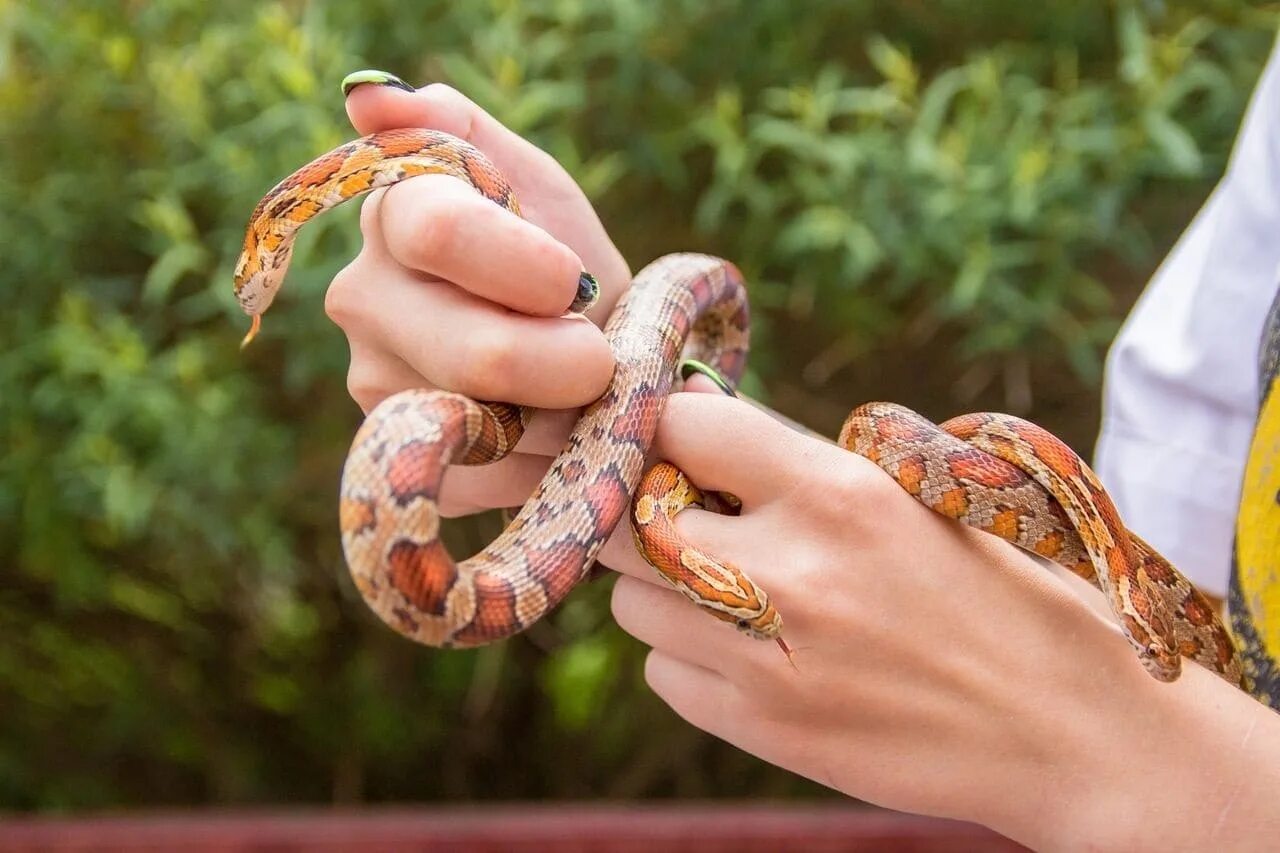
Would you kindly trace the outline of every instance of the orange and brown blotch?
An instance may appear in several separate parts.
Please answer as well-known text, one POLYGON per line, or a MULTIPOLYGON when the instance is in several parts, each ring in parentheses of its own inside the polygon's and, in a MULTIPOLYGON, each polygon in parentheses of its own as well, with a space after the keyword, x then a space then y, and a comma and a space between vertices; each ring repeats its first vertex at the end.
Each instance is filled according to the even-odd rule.
POLYGON ((455 140, 448 144, 445 135, 439 131, 419 128, 400 128, 377 133, 371 138, 384 158, 389 159, 419 154, 430 154, 445 159, 451 156, 450 152, 463 142, 455 140))
POLYGON ((655 521, 659 514, 659 501, 652 493, 640 493, 632 503, 632 516, 636 525, 642 527, 649 525, 655 521))
POLYGON ((377 505, 373 500, 366 498, 355 498, 341 497, 339 511, 340 528, 344 533, 353 535, 363 533, 376 527, 377 515, 377 505))
POLYGON ((323 156, 318 158, 294 173, 290 181, 290 186, 316 186, 325 183, 338 174, 343 164, 348 158, 353 149, 348 145, 344 145, 323 156))
POLYGON ((440 444, 414 441, 403 446, 388 460, 386 469, 388 486, 393 497, 402 506, 418 498, 436 499, 443 472, 440 444))
POLYGON ((917 497, 921 496, 923 484, 927 475, 927 467, 923 456, 912 456, 900 460, 895 469, 891 474, 902 488, 910 494, 917 497))
POLYGON ((958 519, 962 518, 969 511, 969 504, 966 490, 961 486, 957 486, 941 493, 932 507, 935 511, 949 518, 958 519))
POLYGON ((1213 624, 1217 620, 1217 616, 1211 604, 1202 596, 1192 591, 1187 596, 1183 603, 1183 611, 1188 622, 1197 627, 1203 627, 1213 624))
POLYGON ((386 562, 389 584, 397 590, 415 607, 422 612, 437 615, 444 615, 448 594, 457 581, 457 569, 442 543, 438 539, 425 543, 417 543, 407 540, 398 541, 388 551, 386 562))
POLYGON ((973 483, 993 489, 1007 489, 1022 486, 1030 481, 1029 475, 1013 465, 974 448, 968 448, 962 451, 947 453, 947 466, 956 479, 973 483))
POLYGON ((497 422, 485 410, 485 414, 478 415, 478 431, 474 439, 470 440, 462 458, 462 464, 480 464, 497 459, 502 455, 499 436, 500 432, 497 422))
POLYGON ((490 572, 478 572, 472 581, 475 591, 475 614, 470 622, 453 636, 457 644, 466 646, 483 644, 512 635, 524 627, 519 620, 516 610, 516 591, 510 582, 490 572))
MULTIPOLYGON (((995 513, 989 526, 983 529, 1009 542, 1017 542, 1021 535, 1022 525, 1021 526, 1022 513, 1015 509, 1005 509, 995 513)), ((1054 548, 1051 553, 1040 552, 1040 547, 1047 542, 1048 536, 1035 543, 1037 552, 1046 557, 1050 557, 1057 552, 1054 548)), ((1052 542, 1046 546, 1052 548, 1052 542)))
POLYGON ((543 587, 550 607, 561 601, 583 576, 579 568, 584 566, 586 543, 568 539, 563 539, 539 548, 528 546, 523 551, 528 565, 532 566, 532 579, 543 587))
POLYGON ((1141 560, 1141 566, 1149 578, 1163 586, 1170 587, 1176 586, 1179 582, 1179 576, 1163 558, 1150 553, 1141 560))
POLYGON ((571 484, 577 482, 587 475, 588 469, 584 461, 577 459, 573 459, 564 464, 561 468, 561 476, 564 481, 571 484))
POLYGON ((611 424, 610 433, 615 442, 638 444, 646 443, 653 433, 655 418, 652 411, 660 405, 659 397, 655 389, 646 384, 633 390, 625 407, 611 424))
POLYGON ((505 207, 510 207, 512 203, 510 187, 494 168, 486 162, 475 152, 463 150, 461 154, 462 163, 471 182, 483 195, 505 207))
POLYGON ((599 472, 596 479, 588 488, 585 496, 593 511, 593 517, 596 523, 596 535, 602 534, 604 530, 610 528, 622 514, 630 500, 629 490, 614 468, 611 466, 599 472))

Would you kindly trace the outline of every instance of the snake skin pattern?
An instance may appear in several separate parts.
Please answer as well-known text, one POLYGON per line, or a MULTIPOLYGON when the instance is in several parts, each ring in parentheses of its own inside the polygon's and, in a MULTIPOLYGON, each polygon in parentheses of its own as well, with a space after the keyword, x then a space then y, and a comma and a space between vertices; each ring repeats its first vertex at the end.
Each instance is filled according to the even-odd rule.
POLYGON ((909 409, 890 403, 868 403, 852 411, 841 432, 838 443, 876 463, 921 503, 938 513, 1004 539, 1032 553, 1058 563, 1101 589, 1123 632, 1152 676, 1167 682, 1179 677, 1182 657, 1193 660, 1240 688, 1249 689, 1234 644, 1210 602, 1151 547, 1124 527, 1113 504, 1090 468, 1063 442, 1039 426, 1009 415, 986 413, 962 415, 937 426, 909 409))
MULTIPOLYGON (((392 396, 371 411, 356 436, 342 473, 339 517, 345 555, 355 583, 373 610, 390 626, 416 641, 445 648, 486 644, 524 630, 556 606, 584 575, 623 515, 638 484, 663 403, 671 389, 681 353, 710 363, 727 376, 738 377, 744 365, 750 321, 741 275, 730 263, 707 256, 679 253, 661 258, 640 271, 604 329, 617 363, 610 390, 586 410, 541 485, 500 537, 476 556, 456 564, 439 538, 438 496, 442 475, 449 464, 485 464, 505 457, 522 435, 529 412, 506 404, 477 402, 456 393, 411 390, 392 396)), ((483 154, 459 139, 430 130, 398 130, 375 134, 341 146, 287 177, 261 201, 251 218, 236 276, 236 294, 244 310, 257 320, 269 306, 284 277, 296 228, 321 212, 355 196, 420 174, 439 173, 461 178, 487 198, 515 213, 519 209, 509 186, 483 154)))
MULTIPOLYGON (((499 538, 473 558, 456 564, 439 539, 438 489, 448 464, 490 464, 509 453, 522 434, 530 412, 507 404, 478 402, 450 392, 418 390, 392 395, 371 412, 354 439, 342 476, 339 517, 344 549, 355 583, 373 610, 391 627, 417 641, 440 647, 473 647, 515 634, 547 614, 583 576, 631 503, 633 533, 642 552, 674 586, 705 609, 759 638, 781 641, 782 620, 765 593, 737 568, 704 554, 679 538, 669 521, 683 509, 709 500, 674 467, 661 463, 641 478, 664 400, 673 386, 675 365, 683 357, 699 358, 734 383, 743 369, 748 342, 748 309, 744 285, 734 265, 706 255, 680 254, 663 257, 640 271, 604 329, 618 365, 607 393, 587 408, 540 486, 499 538)), ((926 506, 1054 560, 1099 585, 1143 663, 1157 679, 1176 679, 1184 655, 1239 686, 1247 687, 1231 640, 1207 600, 1152 549, 1128 533, 1092 472, 1063 443, 1034 425, 1005 415, 964 415, 938 428, 905 408, 871 403, 854 411, 841 434, 841 444, 877 463, 926 506)), ((298 170, 266 194, 251 217, 234 282, 237 299, 253 320, 247 344, 284 280, 296 230, 317 214, 365 192, 425 173, 451 174, 513 213, 520 211, 510 187, 484 155, 461 140, 436 131, 408 129, 379 133, 345 144, 298 170)))
POLYGON ((721 507, 711 505, 715 496, 704 494, 675 465, 660 461, 644 477, 632 503, 632 530, 637 548, 653 568, 674 588, 713 616, 727 622, 756 639, 774 639, 789 659, 792 653, 782 637, 783 620, 766 593, 739 568, 690 545, 676 530, 674 520, 679 513, 691 507, 724 512, 721 507))

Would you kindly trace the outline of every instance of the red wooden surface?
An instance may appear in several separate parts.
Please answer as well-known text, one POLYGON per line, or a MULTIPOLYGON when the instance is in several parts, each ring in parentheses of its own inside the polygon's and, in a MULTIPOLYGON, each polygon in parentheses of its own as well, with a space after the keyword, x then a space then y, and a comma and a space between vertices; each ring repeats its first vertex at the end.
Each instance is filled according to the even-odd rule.
POLYGON ((516 806, 343 811, 235 812, 192 811, 65 818, 36 817, 0 819, 0 851, 174 850, 189 853, 208 851, 401 850, 542 853, 655 853, 659 851, 694 851, 714 853, 873 851, 920 853, 1015 851, 1025 849, 991 832, 972 825, 859 808, 741 804, 730 806, 516 806))

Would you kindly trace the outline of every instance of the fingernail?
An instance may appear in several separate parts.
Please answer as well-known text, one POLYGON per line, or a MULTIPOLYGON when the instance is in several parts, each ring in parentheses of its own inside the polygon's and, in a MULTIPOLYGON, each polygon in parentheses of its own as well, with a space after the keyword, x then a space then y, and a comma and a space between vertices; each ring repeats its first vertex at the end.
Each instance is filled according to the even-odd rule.
POLYGON ((688 380, 693 374, 699 374, 709 379, 726 395, 736 397, 736 392, 724 377, 712 367, 700 361, 692 359, 686 359, 679 364, 679 372, 682 380, 688 380))
POLYGON ((569 307, 569 311, 583 313, 595 305, 599 298, 600 288, 597 279, 591 274, 584 271, 579 276, 576 296, 569 307))
POLYGON ((366 69, 350 73, 341 81, 341 90, 344 97, 348 96, 352 90, 361 85, 367 84, 388 86, 410 92, 416 92, 415 88, 397 76, 388 72, 372 69, 366 69))

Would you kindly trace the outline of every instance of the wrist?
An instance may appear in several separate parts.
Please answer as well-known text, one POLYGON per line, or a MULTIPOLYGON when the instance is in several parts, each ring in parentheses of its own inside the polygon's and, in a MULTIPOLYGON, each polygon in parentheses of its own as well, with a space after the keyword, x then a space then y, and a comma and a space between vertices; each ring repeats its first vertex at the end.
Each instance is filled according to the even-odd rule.
POLYGON ((1125 644, 1121 670, 1110 667, 1093 671, 1092 687, 1078 685, 1080 701, 1063 703, 1058 723, 1065 735, 1057 741, 1055 771, 1045 775, 1054 781, 1040 787, 1044 803, 1032 805, 1008 833, 1037 849, 1253 849, 1280 832, 1280 813, 1272 794, 1280 784, 1280 717, 1202 668, 1186 662, 1180 680, 1170 684, 1157 682, 1136 666, 1125 644))

